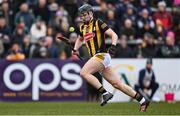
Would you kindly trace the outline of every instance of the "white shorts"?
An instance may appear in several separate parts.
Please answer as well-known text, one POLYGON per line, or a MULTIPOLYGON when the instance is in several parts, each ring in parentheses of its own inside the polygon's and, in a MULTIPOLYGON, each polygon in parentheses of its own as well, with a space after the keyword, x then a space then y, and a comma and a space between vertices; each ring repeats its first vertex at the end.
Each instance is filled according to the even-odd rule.
POLYGON ((105 68, 109 67, 111 64, 111 57, 109 53, 98 53, 94 55, 93 58, 94 58, 98 61, 99 61, 103 64, 105 68))

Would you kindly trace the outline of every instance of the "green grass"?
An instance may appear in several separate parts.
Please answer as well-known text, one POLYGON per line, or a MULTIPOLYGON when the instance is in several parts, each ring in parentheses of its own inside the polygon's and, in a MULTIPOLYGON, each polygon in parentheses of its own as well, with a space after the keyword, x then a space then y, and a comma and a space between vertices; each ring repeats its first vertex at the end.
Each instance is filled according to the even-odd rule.
POLYGON ((174 115, 172 114, 180 115, 180 102, 171 104, 166 103, 162 102, 158 103, 151 103, 149 108, 147 112, 145 113, 140 113, 139 111, 139 107, 138 103, 133 102, 125 103, 110 103, 103 107, 100 106, 99 103, 87 102, 21 102, 23 103, 17 102, 0 102, 0 115, 79 115, 77 114, 86 115, 121 115, 119 114, 124 115, 122 114, 128 115, 135 114, 133 115, 138 115, 142 114, 147 115, 174 115))

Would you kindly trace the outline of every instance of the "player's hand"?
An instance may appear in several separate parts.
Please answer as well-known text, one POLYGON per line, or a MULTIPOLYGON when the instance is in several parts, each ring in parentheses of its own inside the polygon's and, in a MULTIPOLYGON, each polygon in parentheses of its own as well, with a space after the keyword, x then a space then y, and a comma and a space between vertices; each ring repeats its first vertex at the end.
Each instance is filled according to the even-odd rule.
POLYGON ((74 61, 75 61, 79 59, 77 55, 72 55, 70 59, 74 61))
POLYGON ((113 56, 114 58, 114 56, 116 52, 116 46, 115 45, 111 45, 108 51, 112 58, 113 56))
POLYGON ((78 55, 80 53, 76 50, 72 50, 72 57, 74 55, 78 55))

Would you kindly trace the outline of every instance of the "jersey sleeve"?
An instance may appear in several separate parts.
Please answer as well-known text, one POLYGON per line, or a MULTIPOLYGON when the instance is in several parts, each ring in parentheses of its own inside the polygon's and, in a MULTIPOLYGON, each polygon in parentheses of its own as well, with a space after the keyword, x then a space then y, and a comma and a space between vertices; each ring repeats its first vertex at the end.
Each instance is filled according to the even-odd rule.
POLYGON ((109 29, 108 25, 104 22, 102 20, 98 19, 98 24, 100 29, 103 33, 107 30, 109 29))
POLYGON ((82 28, 81 30, 82 26, 79 26, 76 31, 78 35, 81 35, 79 36, 83 37, 82 28))

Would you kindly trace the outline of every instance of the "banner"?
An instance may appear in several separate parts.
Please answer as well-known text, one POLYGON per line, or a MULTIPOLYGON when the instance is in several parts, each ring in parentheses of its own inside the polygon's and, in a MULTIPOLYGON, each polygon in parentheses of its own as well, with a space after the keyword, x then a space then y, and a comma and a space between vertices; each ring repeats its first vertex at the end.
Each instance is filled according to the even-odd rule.
MULTIPOLYGON (((159 84, 159 88, 153 97, 162 101, 166 100, 165 99, 165 93, 172 92, 170 93, 174 93, 174 98, 176 101, 180 101, 180 59, 154 59, 153 62, 153 68, 156 78, 156 80, 159 84)), ((134 88, 134 85, 137 83, 138 79, 139 71, 144 68, 145 68, 146 64, 146 59, 113 59, 111 64, 114 69, 119 75, 121 79, 121 81, 129 85, 134 88)), ((103 80, 103 84, 106 89, 115 94, 112 100, 110 101, 115 102, 120 102, 129 101, 130 99, 130 97, 129 97, 123 93, 113 88, 107 81, 103 80)))
POLYGON ((40 60, 34 59, 29 59, 25 60, 16 62, 3 60, 0 60, 0 100, 3 101, 81 101, 86 100, 86 85, 82 78, 79 75, 79 73, 83 64, 83 63, 79 61, 63 60, 52 59, 44 60, 38 59, 40 60))

